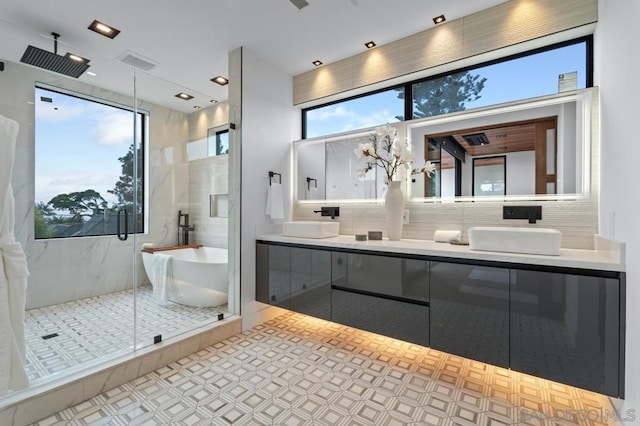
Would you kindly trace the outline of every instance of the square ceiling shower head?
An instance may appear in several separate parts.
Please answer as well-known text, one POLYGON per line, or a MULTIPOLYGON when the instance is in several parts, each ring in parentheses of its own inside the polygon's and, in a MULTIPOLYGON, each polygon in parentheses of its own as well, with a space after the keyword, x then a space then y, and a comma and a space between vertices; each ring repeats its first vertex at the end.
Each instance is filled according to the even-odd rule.
POLYGON ((78 62, 66 57, 29 45, 25 51, 20 61, 27 64, 65 75, 75 78, 79 77, 91 66, 86 62, 78 62))

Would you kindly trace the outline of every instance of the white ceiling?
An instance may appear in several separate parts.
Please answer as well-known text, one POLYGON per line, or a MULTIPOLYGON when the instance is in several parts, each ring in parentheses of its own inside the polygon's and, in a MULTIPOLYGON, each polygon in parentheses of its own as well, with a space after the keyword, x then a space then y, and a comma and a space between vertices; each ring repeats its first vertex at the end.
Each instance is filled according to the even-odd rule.
POLYGON ((132 69, 117 60, 124 52, 131 51, 159 65, 149 73, 137 73, 138 95, 143 99, 190 113, 195 105, 207 107, 211 99, 227 100, 227 89, 208 80, 217 75, 227 76, 227 62, 228 52, 242 45, 292 76, 313 69, 312 60, 319 59, 326 64, 365 51, 363 44, 371 39, 380 45, 433 27, 432 17, 442 14, 452 20, 500 3, 506 0, 340 0, 308 0, 310 5, 299 11, 289 0, 111 0, 99 2, 88 0, 3 0, 0 6, 0 59, 18 63, 28 44, 53 52, 52 32, 60 33, 59 53, 73 52, 91 60, 91 69, 97 76, 82 75, 79 80, 121 93, 132 94, 132 69), (120 34, 112 40, 88 30, 88 26, 95 18, 120 30, 120 34), (183 101, 172 97, 181 90, 196 96, 191 101, 183 101))

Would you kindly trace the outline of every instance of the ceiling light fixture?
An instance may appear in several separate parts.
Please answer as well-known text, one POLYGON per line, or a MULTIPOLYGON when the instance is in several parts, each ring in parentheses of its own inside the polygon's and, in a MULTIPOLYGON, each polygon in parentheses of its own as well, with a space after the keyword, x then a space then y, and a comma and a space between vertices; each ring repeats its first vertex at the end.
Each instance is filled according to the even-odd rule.
POLYGON ((194 109, 199 110, 203 107, 201 107, 196 105, 197 106, 193 106, 194 109))
POLYGON ((97 74, 90 71, 86 71, 88 72, 85 74, 91 75, 89 76, 95 77, 96 75, 97 74))
POLYGON ((190 95, 183 92, 181 92, 177 94, 174 96, 184 100, 189 100, 193 98, 194 97, 190 95))
POLYGON ((217 103, 218 101, 214 99, 210 100, 210 103, 217 103))
POLYGON ((87 28, 97 33, 112 39, 116 37, 120 32, 120 31, 112 27, 97 20, 94 20, 87 28))
POLYGON ((374 41, 370 41, 363 44, 369 49, 370 49, 376 46, 376 43, 374 41))
POLYGON ((444 15, 440 15, 438 16, 433 18, 433 21, 435 25, 442 23, 446 21, 446 19, 444 15))
POLYGON ((227 78, 224 77, 219 75, 211 79, 211 81, 218 84, 222 86, 226 85, 229 82, 227 78))
POLYGON ((319 60, 316 60, 311 63, 315 66, 319 66, 323 64, 323 62, 319 60))

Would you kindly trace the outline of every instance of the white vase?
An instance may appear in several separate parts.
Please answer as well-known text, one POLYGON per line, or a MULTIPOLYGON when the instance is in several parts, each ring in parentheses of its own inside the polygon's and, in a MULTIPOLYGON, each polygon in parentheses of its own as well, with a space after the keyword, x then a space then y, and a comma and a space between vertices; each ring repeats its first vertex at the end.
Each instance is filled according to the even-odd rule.
POLYGON ((400 181, 389 181, 387 191, 385 197, 385 205, 387 224, 387 232, 389 240, 396 241, 401 239, 403 223, 404 197, 402 191, 400 181))

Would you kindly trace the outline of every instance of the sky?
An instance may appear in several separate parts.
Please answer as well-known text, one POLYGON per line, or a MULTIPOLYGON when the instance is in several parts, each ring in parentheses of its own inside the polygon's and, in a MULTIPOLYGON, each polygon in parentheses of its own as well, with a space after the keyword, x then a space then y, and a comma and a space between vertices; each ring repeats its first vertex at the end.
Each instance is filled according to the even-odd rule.
MULTIPOLYGON (((471 73, 487 79, 479 100, 466 104, 466 109, 470 109, 490 105, 557 93, 558 89, 558 75, 578 70, 578 89, 586 87, 585 73, 586 43, 582 43, 472 70, 471 73)), ((397 98, 398 91, 392 90, 312 110, 307 114, 307 138, 309 138, 374 126, 398 121, 395 117, 404 113, 403 100, 397 98)))
POLYGON ((35 108, 36 117, 35 136, 35 201, 46 203, 58 194, 92 189, 99 192, 109 205, 116 201, 116 197, 106 191, 113 188, 121 173, 121 164, 118 159, 126 154, 133 139, 133 112, 36 87, 35 108), (40 97, 52 98, 52 102, 43 102, 40 97))

